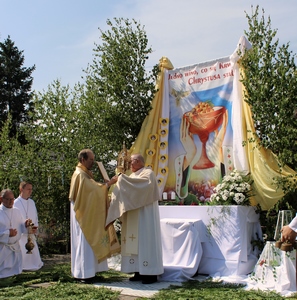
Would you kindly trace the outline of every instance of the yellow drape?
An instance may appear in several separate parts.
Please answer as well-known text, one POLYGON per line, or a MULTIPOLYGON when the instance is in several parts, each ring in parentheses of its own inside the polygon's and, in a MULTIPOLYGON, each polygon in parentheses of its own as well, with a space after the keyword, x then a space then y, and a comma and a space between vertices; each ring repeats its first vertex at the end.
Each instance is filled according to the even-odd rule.
POLYGON ((160 125, 159 120, 162 116, 162 106, 164 83, 164 72, 167 68, 167 70, 173 69, 173 66, 168 58, 162 57, 159 62, 160 71, 157 80, 156 87, 157 91, 152 102, 152 109, 149 114, 146 118, 143 123, 139 134, 135 142, 130 149, 130 153, 133 154, 139 153, 143 155, 146 163, 146 165, 151 165, 154 172, 158 175, 159 157, 159 150, 158 143, 149 139, 149 136, 154 133, 157 134, 160 125), (154 155, 147 155, 146 150, 148 149, 154 149, 155 152, 154 155))
MULTIPOLYGON (((251 174, 254 181, 253 188, 254 196, 252 200, 252 205, 260 204, 261 208, 264 210, 268 210, 282 198, 284 194, 281 188, 277 188, 273 181, 273 177, 287 176, 297 173, 287 166, 283 167, 281 173, 278 164, 277 157, 269 150, 262 147, 261 148, 257 147, 257 141, 253 142, 248 142, 246 146, 245 145, 251 174)), ((243 129, 246 134, 246 140, 256 137, 254 124, 250 107, 244 100, 244 95, 242 95, 243 107, 243 129)), ((244 86, 242 89, 244 94, 244 86)))

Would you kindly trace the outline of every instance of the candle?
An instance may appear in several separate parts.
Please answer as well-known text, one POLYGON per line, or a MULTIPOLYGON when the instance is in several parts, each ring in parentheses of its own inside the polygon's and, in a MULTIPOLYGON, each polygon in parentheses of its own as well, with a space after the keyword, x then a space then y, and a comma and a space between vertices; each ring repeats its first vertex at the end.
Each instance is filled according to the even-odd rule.
POLYGON ((175 192, 171 192, 171 200, 175 200, 175 192))
POLYGON ((165 192, 163 192, 163 200, 167 200, 167 193, 165 192))

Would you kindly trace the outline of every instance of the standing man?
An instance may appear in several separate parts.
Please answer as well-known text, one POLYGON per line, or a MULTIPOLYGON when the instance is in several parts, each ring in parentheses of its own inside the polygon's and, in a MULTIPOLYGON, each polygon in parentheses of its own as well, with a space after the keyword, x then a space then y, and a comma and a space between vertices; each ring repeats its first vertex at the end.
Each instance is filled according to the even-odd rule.
POLYGON ((121 240, 122 251, 121 252, 122 256, 121 271, 125 273, 136 273, 128 280, 133 281, 142 281, 143 284, 150 284, 157 281, 157 276, 163 273, 162 249, 160 223, 158 202, 159 198, 159 190, 156 178, 154 172, 149 168, 145 168, 144 158, 139 154, 135 154, 131 156, 131 171, 133 172, 129 177, 123 174, 117 177, 117 183, 113 190, 110 206, 108 213, 106 225, 111 223, 118 218, 121 218, 122 223, 121 240))
POLYGON ((95 160, 94 153, 89 149, 82 149, 78 155, 79 162, 72 176, 69 197, 70 203, 71 237, 71 268, 72 276, 82 283, 93 283, 97 272, 108 271, 107 259, 112 255, 120 252, 120 248, 113 225, 105 229, 105 223, 107 211, 108 187, 117 180, 113 178, 108 182, 104 184, 98 183, 94 180, 91 170, 95 160))
MULTIPOLYGON (((13 205, 19 209, 25 219, 30 218, 35 227, 38 227, 38 216, 36 206, 34 200, 30 199, 32 192, 32 183, 26 181, 22 181, 19 187, 20 193, 19 197, 15 201, 13 205)), ((34 247, 31 254, 27 254, 27 250, 26 250, 25 246, 28 240, 28 232, 22 234, 20 241, 19 240, 23 259, 23 264, 22 269, 29 271, 35 271, 39 269, 44 265, 41 259, 40 254, 36 240, 35 234, 30 234, 31 239, 34 244, 34 247)))
POLYGON ((0 278, 4 278, 19 274, 22 272, 22 255, 19 242, 22 233, 26 232, 29 225, 32 221, 29 219, 25 220, 22 215, 20 211, 14 206, 14 196, 13 192, 9 189, 3 189, 0 194, 0 202, 3 202, 0 206, 0 278))

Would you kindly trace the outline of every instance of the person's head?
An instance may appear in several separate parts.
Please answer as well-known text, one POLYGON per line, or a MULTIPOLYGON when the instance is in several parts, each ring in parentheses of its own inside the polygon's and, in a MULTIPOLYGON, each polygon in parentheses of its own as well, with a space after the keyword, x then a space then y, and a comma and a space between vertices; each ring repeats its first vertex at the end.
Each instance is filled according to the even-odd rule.
POLYGON ((29 199, 32 193, 33 187, 32 183, 28 181, 22 181, 19 186, 20 194, 20 196, 24 199, 29 199))
POLYGON ((95 156, 92 150, 88 149, 84 149, 80 151, 78 155, 78 159, 81 164, 89 170, 91 170, 93 166, 95 160, 95 156))
POLYGON ((143 156, 139 154, 134 154, 132 155, 131 156, 131 168, 132 172, 135 172, 144 167, 145 164, 143 156))
POLYGON ((12 208, 14 204, 14 195, 11 189, 5 189, 1 191, 0 196, 0 200, 2 203, 6 208, 12 208))

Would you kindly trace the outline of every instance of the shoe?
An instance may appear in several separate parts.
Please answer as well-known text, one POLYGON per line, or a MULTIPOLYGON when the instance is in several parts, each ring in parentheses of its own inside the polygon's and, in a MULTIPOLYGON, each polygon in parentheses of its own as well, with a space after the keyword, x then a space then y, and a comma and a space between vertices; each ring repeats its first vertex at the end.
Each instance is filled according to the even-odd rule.
POLYGON ((96 282, 95 279, 95 277, 91 277, 91 278, 82 279, 76 278, 75 279, 78 283, 85 284, 92 284, 96 282))
POLYGON ((142 281, 144 276, 139 274, 139 272, 135 272, 134 276, 129 278, 129 281, 142 281))
POLYGON ((154 283, 158 281, 157 279, 157 275, 147 275, 143 276, 142 284, 150 284, 154 283))

